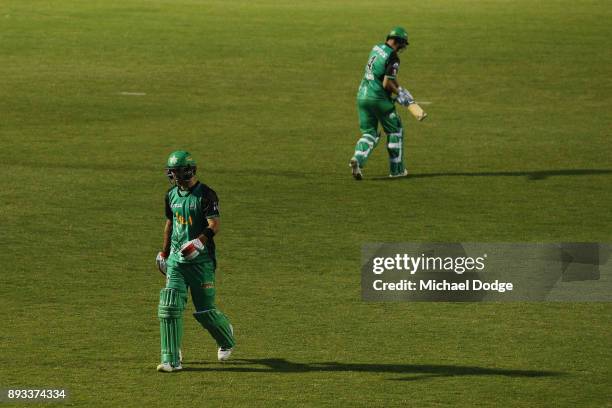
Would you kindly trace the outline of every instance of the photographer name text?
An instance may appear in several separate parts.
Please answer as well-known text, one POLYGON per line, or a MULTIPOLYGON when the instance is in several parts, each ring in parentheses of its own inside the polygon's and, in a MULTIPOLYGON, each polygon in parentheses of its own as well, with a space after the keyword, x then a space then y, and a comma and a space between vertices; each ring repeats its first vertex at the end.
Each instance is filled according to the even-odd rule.
POLYGON ((502 293, 513 290, 514 286, 511 282, 501 282, 497 280, 491 282, 487 282, 476 279, 461 281, 463 282, 450 282, 446 280, 424 279, 420 279, 417 281, 403 279, 395 282, 385 282, 382 280, 377 280, 373 281, 373 289, 377 291, 490 291, 502 293))

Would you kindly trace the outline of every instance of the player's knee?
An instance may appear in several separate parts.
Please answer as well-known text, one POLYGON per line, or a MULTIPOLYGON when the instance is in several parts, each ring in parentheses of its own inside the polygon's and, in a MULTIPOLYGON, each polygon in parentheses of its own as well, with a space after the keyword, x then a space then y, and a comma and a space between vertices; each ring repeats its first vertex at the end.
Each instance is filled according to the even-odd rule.
POLYGON ((361 137, 369 136, 373 138, 376 138, 378 135, 377 131, 375 128, 371 128, 363 129, 364 128, 360 129, 361 137))
POLYGON ((185 307, 184 297, 178 290, 170 288, 165 288, 160 291, 160 299, 158 307, 158 317, 166 319, 180 318, 185 307))

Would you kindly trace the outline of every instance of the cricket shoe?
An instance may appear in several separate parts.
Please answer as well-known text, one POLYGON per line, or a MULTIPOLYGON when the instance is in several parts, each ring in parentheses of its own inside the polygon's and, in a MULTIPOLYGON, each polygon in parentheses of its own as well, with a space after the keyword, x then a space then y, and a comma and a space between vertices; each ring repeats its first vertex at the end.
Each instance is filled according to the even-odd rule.
POLYGON ((391 174, 390 173, 389 178, 397 178, 404 177, 408 176, 408 171, 407 169, 403 169, 405 170, 401 173, 397 174, 391 174))
POLYGON ((167 373, 180 371, 183 369, 181 363, 180 365, 180 362, 178 366, 173 366, 172 364, 168 363, 162 363, 157 366, 157 371, 160 372, 165 372, 167 373))
POLYGON ((219 348, 218 351, 218 360, 222 362, 228 360, 230 357, 233 351, 233 348, 226 349, 222 348, 219 348))
POLYGON ((353 157, 350 161, 349 164, 352 170, 352 175, 355 180, 362 180, 363 176, 360 168, 357 159, 353 157))

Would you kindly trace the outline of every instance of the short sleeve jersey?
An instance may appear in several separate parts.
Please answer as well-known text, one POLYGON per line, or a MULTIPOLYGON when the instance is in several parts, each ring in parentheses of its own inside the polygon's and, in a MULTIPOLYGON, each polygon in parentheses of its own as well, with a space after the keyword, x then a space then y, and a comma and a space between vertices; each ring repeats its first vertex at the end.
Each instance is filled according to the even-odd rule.
POLYGON ((203 183, 198 182, 190 190, 185 191, 176 186, 167 191, 165 199, 165 209, 166 217, 173 222, 170 257, 180 263, 200 263, 210 261, 215 261, 215 247, 214 238, 206 241, 206 251, 191 261, 184 259, 180 254, 179 250, 183 244, 198 237, 208 226, 208 219, 219 217, 219 201, 216 192, 203 183))
POLYGON ((357 97, 360 99, 391 99, 390 93, 383 88, 383 81, 385 76, 395 80, 399 69, 400 61, 398 55, 391 47, 384 43, 374 46, 369 55, 368 61, 365 67, 365 71, 364 76, 360 84, 357 97))

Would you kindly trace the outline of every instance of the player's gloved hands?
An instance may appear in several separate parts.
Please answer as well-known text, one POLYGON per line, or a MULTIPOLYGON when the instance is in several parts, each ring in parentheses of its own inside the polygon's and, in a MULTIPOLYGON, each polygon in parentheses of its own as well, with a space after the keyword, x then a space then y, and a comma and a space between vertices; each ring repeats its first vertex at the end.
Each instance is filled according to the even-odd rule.
POLYGON ((161 252, 160 251, 157 255, 156 260, 156 264, 160 272, 164 275, 166 275, 167 269, 167 259, 165 253, 161 252))
POLYGON ((184 259, 191 260, 197 257, 205 248, 204 244, 197 237, 196 239, 189 241, 182 246, 179 251, 184 259))
POLYGON ((413 97, 410 93, 410 92, 405 89, 399 86, 398 91, 398 95, 396 99, 396 100, 400 105, 407 106, 414 103, 415 102, 413 97))

